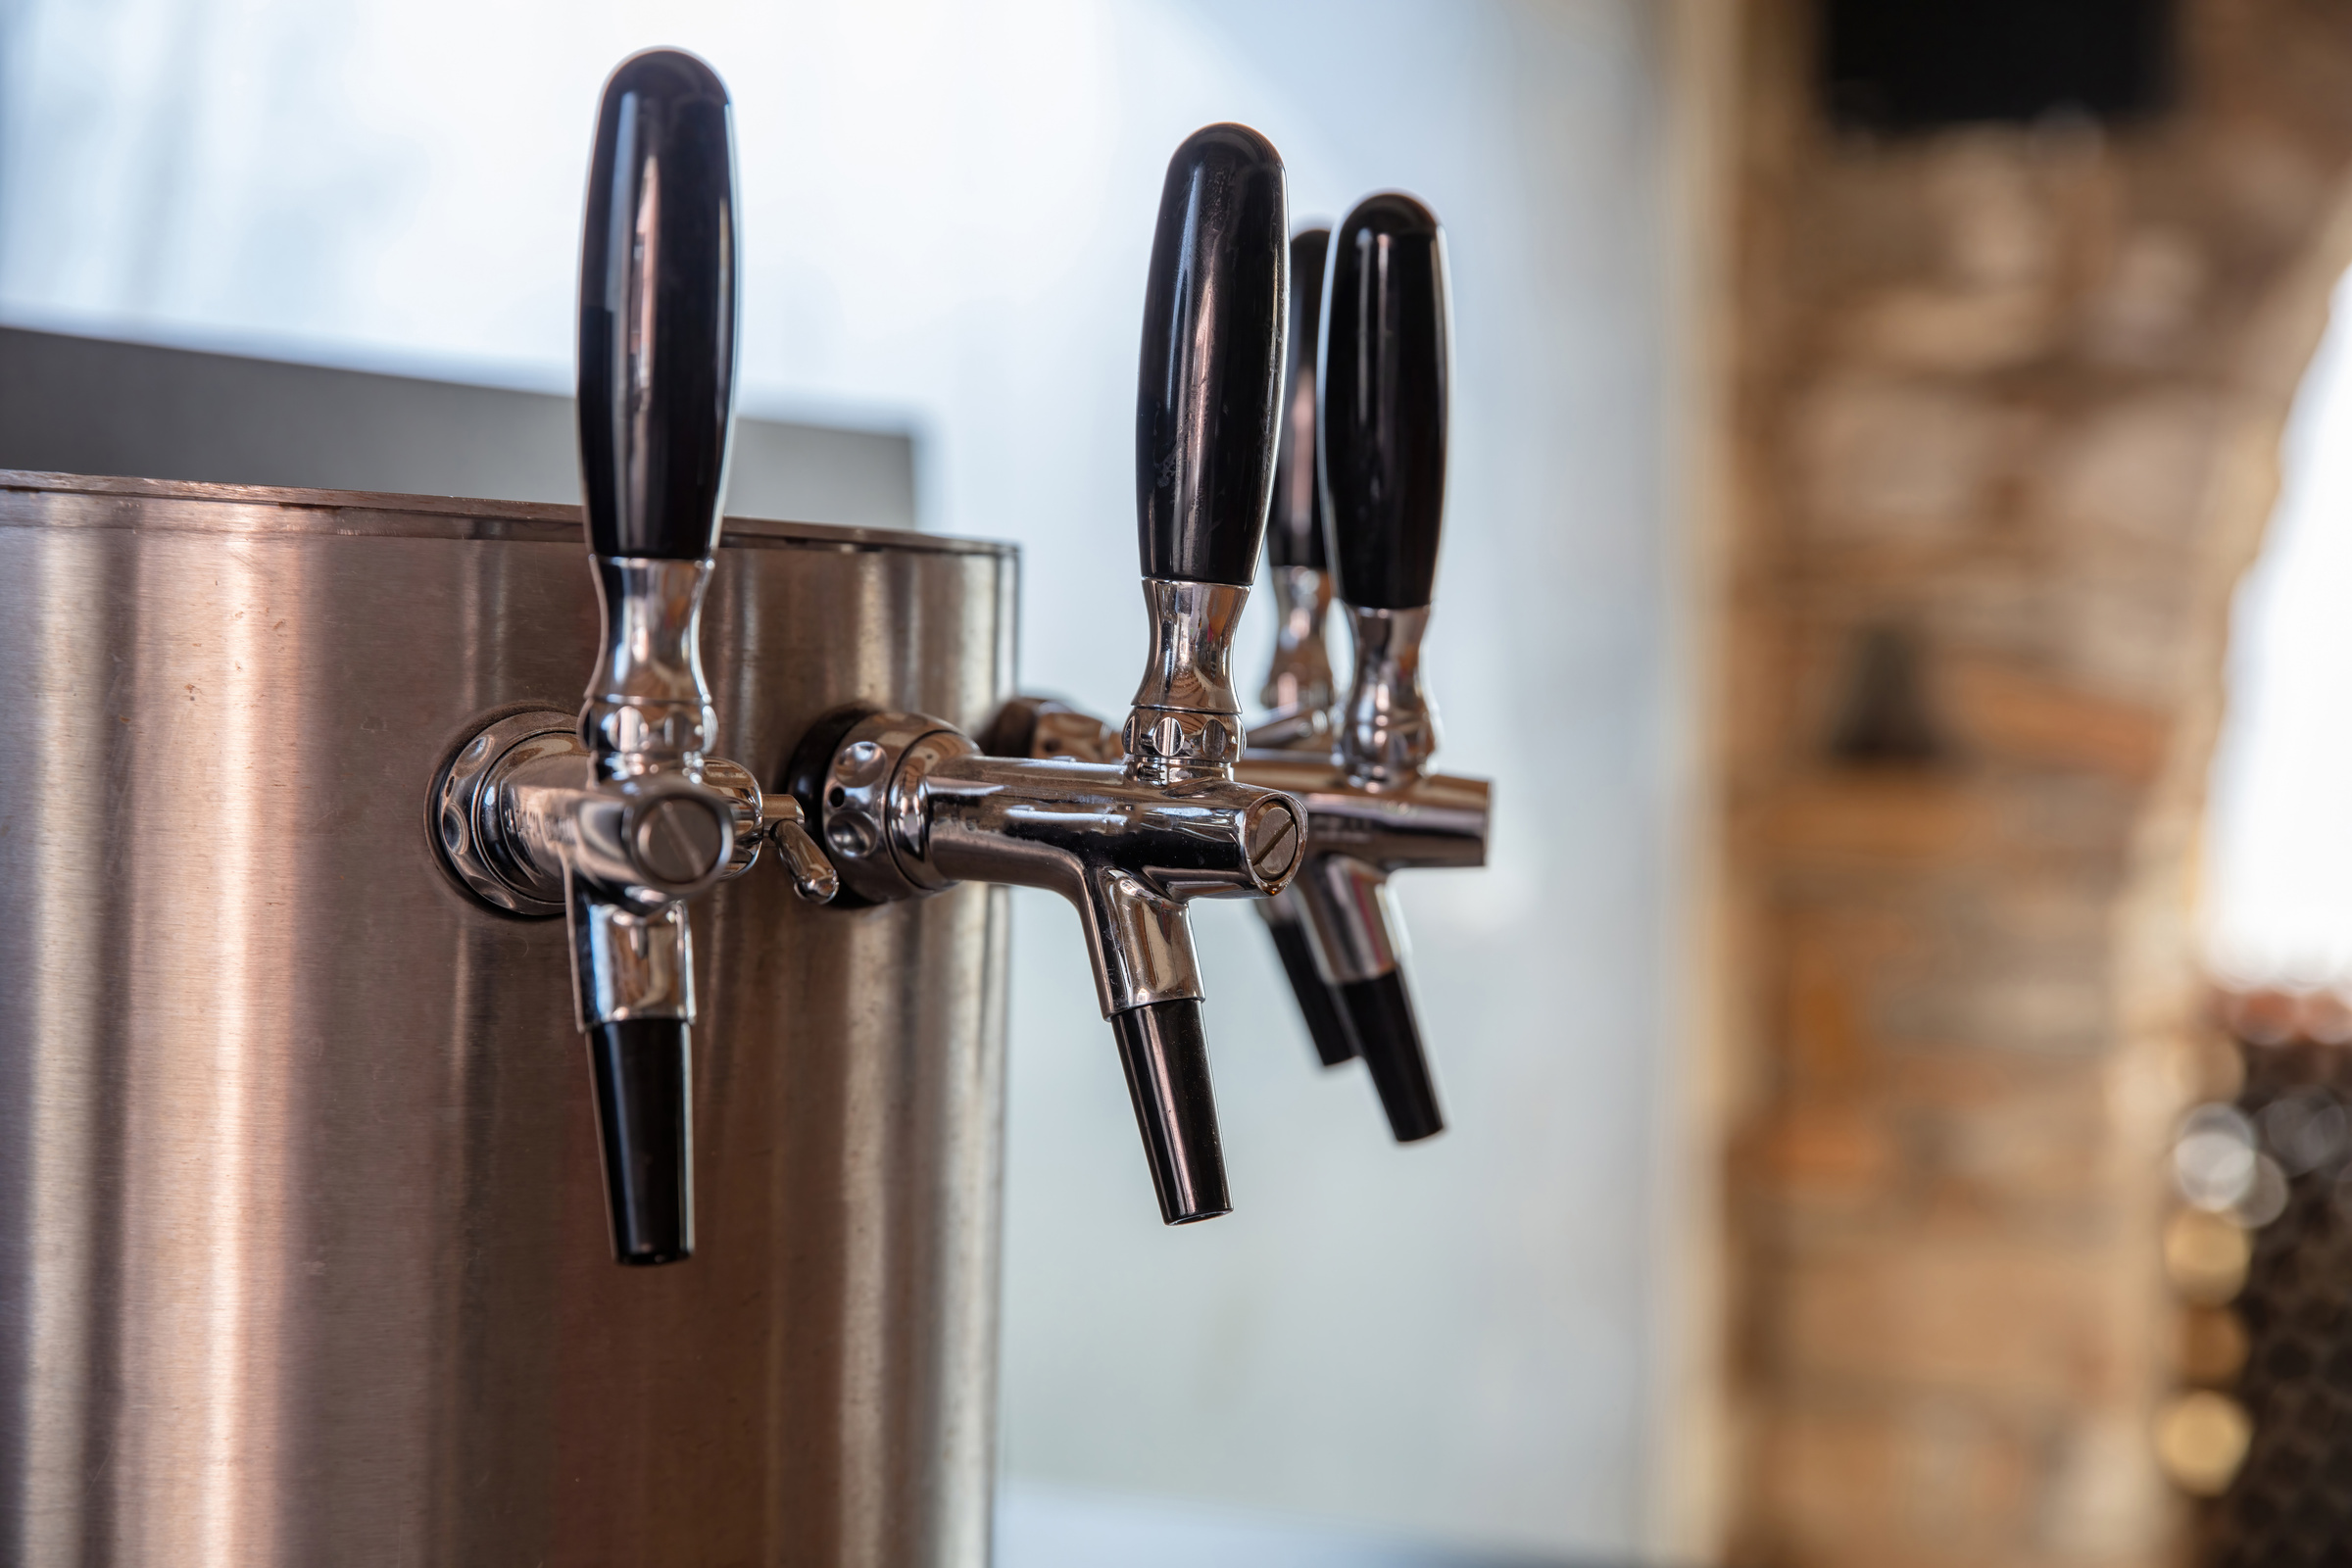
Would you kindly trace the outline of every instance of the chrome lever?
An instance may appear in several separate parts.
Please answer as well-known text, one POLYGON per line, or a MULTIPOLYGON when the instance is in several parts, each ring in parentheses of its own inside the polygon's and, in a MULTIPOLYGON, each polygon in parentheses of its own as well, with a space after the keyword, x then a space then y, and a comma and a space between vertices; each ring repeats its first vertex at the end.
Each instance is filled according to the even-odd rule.
POLYGON ((804 901, 822 904, 833 900, 840 888, 839 873, 807 830, 805 815, 797 800, 786 793, 766 798, 760 829, 760 840, 773 846, 791 879, 796 894, 804 901))

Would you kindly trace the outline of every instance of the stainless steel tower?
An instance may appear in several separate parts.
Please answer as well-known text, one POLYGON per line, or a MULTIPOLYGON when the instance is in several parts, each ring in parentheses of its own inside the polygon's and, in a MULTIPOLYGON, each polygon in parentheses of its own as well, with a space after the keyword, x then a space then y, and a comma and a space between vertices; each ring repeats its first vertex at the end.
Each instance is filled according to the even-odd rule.
MULTIPOLYGON (((615 1268, 564 923, 495 913, 438 864, 425 809, 435 771, 484 715, 511 708, 572 710, 601 622, 572 509, 0 475, 0 660, 20 691, 19 737, 0 754, 0 1211, 10 1215, 0 1296, 0 1561, 43 1565, 972 1563, 984 1558, 993 1401, 1004 921, 1003 895, 978 886, 853 912, 813 906, 764 862, 695 904, 698 1244, 690 1264, 615 1268)), ((931 537, 728 520, 705 612, 717 754, 774 773, 810 721, 846 697, 982 724, 1009 689, 1016 561, 1007 549, 931 537)))

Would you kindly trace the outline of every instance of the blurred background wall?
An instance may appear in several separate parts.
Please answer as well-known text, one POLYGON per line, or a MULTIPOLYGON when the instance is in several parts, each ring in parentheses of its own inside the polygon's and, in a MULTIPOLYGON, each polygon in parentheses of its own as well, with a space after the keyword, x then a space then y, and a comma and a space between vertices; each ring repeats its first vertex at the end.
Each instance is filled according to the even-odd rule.
MULTIPOLYGON (((328 368, 268 377, 137 348, 99 351, 144 397, 96 395, 98 427, 41 433, 63 376, 29 336, 0 340, 15 449, 198 462, 189 449, 122 441, 173 374, 190 373, 236 416, 192 426, 203 457, 250 440, 229 479, 421 488, 511 482, 447 459, 448 409, 419 421, 359 413, 324 446, 305 386, 381 413, 427 381, 497 389, 535 444, 522 489, 563 491, 544 446, 568 381, 580 183, 598 86, 624 52, 661 41, 704 52, 734 89, 744 194, 744 412, 798 448, 798 488, 738 489, 739 507, 873 522, 901 496, 921 524, 1023 544, 1025 680, 1115 715, 1141 667, 1130 436, 1141 288, 1163 163, 1183 134, 1220 118, 1254 123, 1286 154, 1295 216, 1333 218, 1373 188, 1413 189, 1448 223, 1458 330, 1449 520, 1428 668, 1447 727, 1443 765, 1498 781, 1493 868, 1397 884, 1451 1132, 1429 1147, 1392 1147, 1361 1074, 1318 1071, 1252 911, 1215 906, 1199 919, 1237 1214, 1210 1226, 1162 1231, 1069 911, 1046 897, 1020 900, 1011 1048, 1004 1454, 1017 1523, 1071 1488, 1294 1514, 1457 1544, 1563 1554, 1705 1553, 1709 1527, 1676 1455, 1697 1345, 1683 1273, 1709 1250, 1707 1152, 1690 1142, 1675 1048, 1687 987, 1695 678, 1680 514, 1668 17, 1641 0, 1472 0, 1272 6, 1194 0, 973 5, 507 0, 13 0, 0 38, 0 318, 13 327, 328 368)), ((1262 605, 1244 634, 1251 685, 1271 637, 1262 605)))
POLYGON ((2248 1217, 2167 1175, 2182 1109, 2238 1094, 2241 1069, 2208 1015, 2198 915, 2199 834, 2223 691, 2229 603, 2277 492, 2278 439, 2352 244, 2344 213, 2352 148, 2352 11, 2303 0, 1893 7, 1746 4, 1733 157, 1732 442, 1723 716, 1735 1111, 1730 1119, 1735 1560, 1790 1564, 2164 1563, 2185 1552, 2183 1496, 2228 1489, 2242 1453, 2194 1384, 2231 1384, 2240 1363, 2182 1333, 2245 1281, 2248 1217))

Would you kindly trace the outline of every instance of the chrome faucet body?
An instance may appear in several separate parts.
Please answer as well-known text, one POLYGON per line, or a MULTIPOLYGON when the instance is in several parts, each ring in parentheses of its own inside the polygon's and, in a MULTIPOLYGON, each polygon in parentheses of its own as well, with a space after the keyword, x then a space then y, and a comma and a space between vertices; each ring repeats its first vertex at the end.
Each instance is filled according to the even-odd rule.
POLYGON ((1193 778, 1227 778, 1246 742, 1240 703, 1231 674, 1231 644, 1250 591, 1247 585, 1144 578, 1143 586, 1153 635, 1151 656, 1120 735, 1121 747, 1135 775, 1153 784, 1170 784, 1193 778))
MULTIPOLYGON (((660 838, 689 877, 676 889, 633 874, 615 878, 603 863, 572 853, 563 857, 579 1025, 584 1033, 605 1024, 656 1018, 694 1022, 691 932, 683 901, 716 881, 734 858, 734 815, 725 799, 702 788, 706 748, 716 723, 698 649, 701 610, 712 565, 709 560, 656 560, 592 557, 604 626, 603 644, 577 723, 586 761, 587 787, 571 806, 580 821, 608 814, 607 800, 651 790, 663 801, 694 802, 705 813, 699 833, 640 826, 626 847, 649 858, 635 839, 660 838)), ((667 813, 672 824, 693 820, 681 805, 667 813)))
POLYGON ((1278 615, 1275 642, 1268 676, 1258 698, 1269 711, 1250 726, 1250 744, 1254 747, 1327 749, 1330 743, 1334 681, 1324 633, 1334 590, 1328 572, 1314 565, 1273 565, 1268 572, 1278 615))
MULTIPOLYGON (((620 735, 662 744, 708 736, 713 726, 699 678, 687 699, 631 703, 620 681, 599 680, 579 715, 533 708, 500 716, 462 746, 434 784, 436 839, 447 864, 476 897, 513 914, 567 919, 576 1027, 593 1042, 616 1256, 631 1264, 674 1261, 692 1250, 691 1145, 686 1043, 697 1014, 688 901, 749 870, 772 846, 802 898, 821 903, 838 891, 836 874, 802 829, 799 806, 790 796, 766 795, 740 764, 677 749, 590 747, 581 738, 620 735), (629 1066, 631 1054, 672 1059, 629 1066)), ((643 607, 623 606, 607 623, 640 619, 643 607)), ((626 661, 600 660, 599 670, 634 674, 626 661)))
MULTIPOLYGON (((1305 841, 1294 875, 1257 906, 1273 931, 1325 1065, 1336 1066, 1362 1054, 1339 994, 1350 987, 1396 988, 1405 949, 1401 917, 1388 895, 1388 879, 1397 870, 1479 867, 1486 863, 1491 821, 1491 785, 1486 780, 1417 771, 1377 780, 1302 734, 1290 747, 1256 745, 1259 728, 1250 728, 1251 743, 1233 771, 1239 781, 1291 796, 1304 811, 1305 841)), ((1084 760, 1117 755, 1117 735, 1106 723, 1057 700, 1023 696, 1008 704, 989 732, 990 751, 1005 757, 1084 760)), ((1396 755, 1396 737, 1433 732, 1424 702, 1420 720, 1367 725, 1365 755, 1384 760, 1396 755)), ((1417 689, 1359 692, 1364 710, 1397 721, 1421 698, 1417 689)), ((1406 1127, 1426 1126, 1428 1117, 1406 1117, 1406 1127)))
MULTIPOLYGON (((792 774, 847 892, 870 904, 927 895, 967 880, 1039 888, 1066 898, 1080 917, 1102 1015, 1113 1025, 1165 1222, 1186 1223, 1230 1211, 1199 1008, 1204 994, 1186 906, 1197 898, 1266 898, 1281 892, 1301 863, 1307 814, 1293 796, 1234 778, 1244 733, 1229 675, 1231 636, 1248 590, 1242 587, 1146 579, 1146 599, 1152 615, 1152 653, 1120 744, 1098 722, 1078 753, 1063 747, 1033 757, 987 756, 978 742, 943 721, 902 712, 854 714, 810 732, 824 754, 796 760, 792 774)), ((1086 735, 1074 709, 1030 704, 1024 725, 1031 742, 1086 735)))
POLYGON ((697 779, 716 720, 700 657, 700 618, 713 564, 708 560, 636 559, 601 556, 591 557, 603 621, 602 645, 579 717, 579 733, 597 780, 618 780, 670 771, 697 779))
POLYGON ((1420 653, 1431 608, 1384 609, 1349 606, 1348 618, 1356 658, 1350 688, 1335 718, 1335 760, 1351 783, 1368 790, 1397 787, 1421 776, 1438 747, 1439 731, 1436 714, 1420 677, 1420 653))
POLYGON ((837 874, 808 835, 795 798, 761 791, 750 771, 728 760, 701 758, 693 775, 641 765, 620 769, 580 743, 586 718, 546 708, 505 713, 468 740, 435 780, 435 838, 449 867, 483 902, 511 913, 538 918, 565 914, 571 922, 576 1025, 584 1032, 605 1023, 657 1017, 693 1022, 691 936, 683 906, 712 887, 742 875, 772 849, 806 901, 824 903, 837 891, 837 874))
POLYGON ((1302 865, 1285 897, 1299 905, 1314 934, 1318 967, 1327 983, 1347 985, 1378 979, 1396 970, 1405 946, 1400 921, 1388 901, 1387 880, 1396 871, 1419 868, 1476 868, 1486 864, 1491 816, 1489 781, 1446 775, 1425 775, 1376 792, 1363 787, 1329 761, 1298 753, 1252 750, 1238 771, 1245 780, 1296 795, 1307 812, 1307 840, 1302 865))
MULTIPOLYGON (((1389 877, 1401 870, 1485 866, 1491 826, 1491 785, 1485 780, 1418 771, 1372 777, 1372 767, 1307 742, 1287 748, 1259 746, 1251 743, 1233 771, 1237 781, 1287 795, 1304 811, 1304 842, 1295 869, 1257 907, 1270 926, 1320 1055, 1328 1067, 1364 1055, 1400 1142, 1443 1130, 1401 978, 1405 928, 1389 895, 1389 877), (1363 1035, 1379 1036, 1365 1052, 1363 1035)), ((1054 699, 1016 698, 990 728, 991 749, 1015 758, 1085 759, 1116 754, 1117 737, 1107 724, 1054 699)), ((1435 734, 1420 689, 1382 686, 1379 670, 1410 662, 1358 659, 1375 689, 1351 693, 1351 705, 1380 718, 1362 727, 1355 755, 1382 762, 1412 754, 1412 738, 1435 734)))
POLYGON ((847 732, 825 771, 816 820, 845 887, 870 903, 927 895, 967 880, 1044 889, 1067 898, 1081 917, 1102 1016, 1203 995, 1185 907, 1195 898, 1267 897, 1287 884, 1298 863, 1304 814, 1289 796, 1212 776, 1156 785, 1127 765, 990 757, 955 727, 922 716, 885 713, 862 718, 847 732))

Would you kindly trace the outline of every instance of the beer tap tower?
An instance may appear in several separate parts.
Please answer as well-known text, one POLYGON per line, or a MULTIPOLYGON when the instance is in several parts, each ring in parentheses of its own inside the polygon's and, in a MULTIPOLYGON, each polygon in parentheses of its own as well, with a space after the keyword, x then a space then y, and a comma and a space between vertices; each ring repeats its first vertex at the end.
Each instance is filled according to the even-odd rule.
MULTIPOLYGON (((1296 882, 1316 977, 1406 1137, 1437 1126, 1381 890, 1391 870, 1483 857, 1486 786, 1425 772, 1432 734, 1417 679, 1445 449, 1443 265, 1434 222, 1398 197, 1363 206, 1334 236, 1319 382, 1330 573, 1359 645, 1355 687, 1330 713, 1301 618, 1283 703, 1337 753, 1248 750, 1230 654, 1274 489, 1291 251, 1281 159, 1246 126, 1204 127, 1169 163, 1146 290, 1134 454, 1148 640, 1143 677, 1119 729, 1012 697, 1017 552, 978 540, 720 515, 735 388, 739 235, 728 93, 703 61, 659 49, 623 61, 600 102, 588 183, 577 330, 583 508, 29 473, 0 474, 0 651, 38 710, 34 744, 1 750, 0 1014, 24 1021, 0 1060, 0 1206, 19 1218, 0 1309, 0 1560, 42 1564, 982 1563, 990 1552, 1008 917, 1004 884, 1054 889, 1076 908, 1167 1223, 1229 1209, 1189 909, 1198 898, 1271 898, 1296 882)), ((1277 582, 1287 615, 1322 600, 1297 576, 1277 582)))

